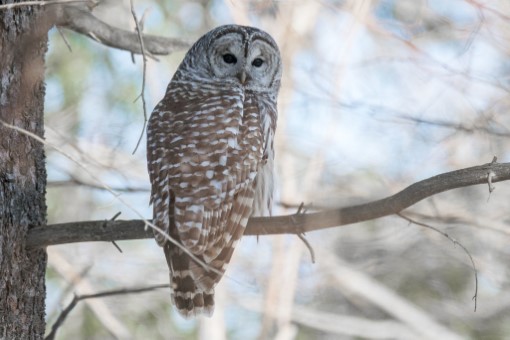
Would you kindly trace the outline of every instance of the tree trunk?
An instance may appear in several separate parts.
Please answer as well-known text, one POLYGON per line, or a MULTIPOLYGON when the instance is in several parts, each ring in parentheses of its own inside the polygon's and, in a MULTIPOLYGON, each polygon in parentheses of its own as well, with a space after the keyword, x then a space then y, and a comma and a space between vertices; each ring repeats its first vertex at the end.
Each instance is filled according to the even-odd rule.
POLYGON ((46 225, 46 209, 45 198, 46 182, 45 157, 43 145, 27 135, 6 126, 2 123, 13 125, 42 137, 44 133, 43 109, 45 89, 44 84, 44 57, 47 47, 47 32, 51 25, 50 18, 41 7, 25 6, 11 9, 0 9, 0 203, 0 339, 40 339, 44 337, 45 325, 45 271, 47 259, 45 250, 26 251, 25 240, 28 229, 46 225))

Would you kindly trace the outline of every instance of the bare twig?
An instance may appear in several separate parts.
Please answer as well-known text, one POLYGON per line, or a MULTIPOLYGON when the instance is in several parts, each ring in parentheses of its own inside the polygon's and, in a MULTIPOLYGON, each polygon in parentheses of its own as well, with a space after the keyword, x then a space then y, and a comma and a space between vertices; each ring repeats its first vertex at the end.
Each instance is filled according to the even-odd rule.
POLYGON ((71 51, 72 53, 72 49, 71 46, 67 40, 67 37, 66 39, 65 35, 60 28, 60 27, 56 26, 57 30, 62 38, 62 39, 67 47, 70 53, 71 51))
MULTIPOLYGON (((119 216, 121 215, 121 212, 117 212, 109 221, 105 221, 104 228, 107 228, 109 223, 113 221, 119 216)), ((111 242, 117 249, 120 253, 123 253, 122 250, 115 241, 116 240, 112 240, 111 242)))
MULTIPOLYGON (((300 239, 305 245, 309 251, 310 253, 312 263, 315 263, 315 254, 313 248, 306 238, 304 233, 298 233, 297 235, 300 239)), ((307 210, 307 209, 304 204, 304 202, 301 202, 295 215, 305 214, 307 210)))
POLYGON ((488 202, 490 198, 490 196, 492 193, 496 188, 492 183, 493 177, 495 177, 495 173, 491 170, 489 170, 487 174, 487 178, 489 191, 489 196, 487 200, 488 202))
POLYGON ((308 249, 310 253, 311 259, 311 261, 314 265, 315 263, 315 253, 312 246, 311 245, 306 238, 304 233, 300 233, 302 234, 297 234, 297 235, 303 242, 308 249))
MULTIPOLYGON (((82 186, 93 189, 102 190, 106 190, 104 186, 86 182, 80 179, 70 175, 70 179, 61 181, 52 181, 48 182, 47 187, 60 187, 77 185, 78 186, 82 186)), ((133 187, 127 186, 125 187, 111 187, 112 190, 116 192, 126 192, 130 193, 137 192, 147 192, 151 190, 145 187, 133 187)))
MULTIPOLYGON (((72 6, 64 6, 58 13, 57 25, 87 36, 104 45, 134 53, 141 54, 140 40, 138 32, 132 32, 114 27, 98 19, 88 11, 72 6)), ((143 34, 143 39, 145 52, 155 55, 167 55, 173 52, 189 48, 191 44, 188 40, 173 38, 169 38, 151 35, 143 34)))
POLYGON ((408 216, 425 220, 447 224, 468 225, 487 231, 494 232, 504 235, 506 237, 510 236, 510 230, 508 230, 508 226, 504 220, 495 220, 483 217, 478 214, 476 214, 472 211, 456 206, 454 207, 443 201, 442 204, 442 210, 449 212, 447 213, 435 214, 433 215, 415 211, 406 210, 406 215, 408 216))
POLYGON ((106 291, 94 294, 80 295, 75 295, 73 299, 69 305, 62 311, 56 321, 53 325, 51 331, 45 338, 45 340, 53 340, 59 327, 61 326, 69 314, 78 303, 79 302, 86 299, 99 298, 117 295, 121 295, 147 292, 162 288, 169 288, 169 284, 160 284, 156 285, 138 288, 126 288, 106 291))
MULTIPOLYGON (((141 98, 142 100, 144 119, 142 130, 137 143, 133 151, 133 155, 137 151, 142 139, 146 128, 147 122, 147 113, 145 95, 146 73, 146 67, 147 61, 145 48, 144 44, 144 40, 142 36, 142 23, 138 21, 138 19, 134 7, 133 0, 130 0, 131 11, 136 27, 136 31, 138 36, 142 57, 143 64, 142 87, 140 95, 135 99, 135 101, 141 98)), ((142 18, 143 20, 145 17, 145 13, 142 18)))
MULTIPOLYGON (((299 209, 304 203, 305 202, 301 202, 300 204, 291 203, 289 202, 279 201, 274 203, 286 209, 299 209)), ((312 203, 308 204, 307 204, 305 208, 307 211, 312 210, 317 210, 312 203)))
MULTIPOLYGON (((491 196, 492 192, 496 189, 495 186, 493 186, 492 182, 495 175, 495 174, 490 168, 487 174, 487 178, 489 191, 489 195, 487 199, 487 203, 488 202, 491 196)), ((492 161, 491 164, 496 164, 497 162, 497 158, 498 157, 494 156, 492 161)))
MULTIPOLYGON (((73 284, 70 290, 64 296, 69 296, 69 294, 80 295, 93 294, 98 291, 94 283, 85 276, 80 275, 81 269, 77 266, 75 261, 67 256, 57 249, 48 249, 49 263, 55 272, 59 274, 65 281, 73 284)), ((105 299, 87 299, 82 302, 89 308, 91 312, 103 326, 105 330, 112 334, 112 338, 119 339, 130 339, 130 333, 126 326, 115 314, 112 308, 106 303, 105 299)), ((53 319, 56 319, 65 306, 61 301, 59 311, 53 319)), ((48 332, 50 331, 50 327, 48 327, 48 332)))
POLYGON ((470 259, 472 266, 475 278, 475 292, 473 297, 474 303, 474 310, 476 313, 477 304, 478 282, 477 270, 472 256, 466 247, 446 233, 433 226, 417 221, 406 216, 400 213, 397 213, 398 216, 404 219, 410 223, 418 225, 432 230, 440 234, 445 237, 449 240, 455 245, 460 246, 470 259))
POLYGON ((461 131, 466 133, 470 133, 481 132, 485 133, 499 137, 510 137, 510 132, 508 131, 497 130, 490 126, 475 125, 471 126, 456 122, 438 119, 436 120, 428 120, 420 118, 405 115, 401 115, 399 118, 419 124, 425 124, 442 128, 452 129, 456 131, 461 131))
POLYGON ((18 7, 29 6, 35 6, 39 7, 43 6, 52 5, 66 4, 77 3, 91 2, 93 0, 55 0, 53 1, 25 1, 21 2, 2 5, 0 5, 0 10, 6 10, 18 7))
POLYGON ((123 253, 122 248, 121 250, 120 246, 116 243, 117 242, 112 240, 111 242, 116 248, 120 253, 123 253))

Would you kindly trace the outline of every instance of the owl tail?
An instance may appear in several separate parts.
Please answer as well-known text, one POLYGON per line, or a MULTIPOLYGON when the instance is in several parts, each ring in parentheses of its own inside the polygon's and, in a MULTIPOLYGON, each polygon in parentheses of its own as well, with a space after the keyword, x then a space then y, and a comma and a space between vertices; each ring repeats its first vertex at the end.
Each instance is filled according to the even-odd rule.
POLYGON ((183 250, 168 241, 164 247, 164 251, 170 270, 170 279, 172 291, 172 300, 178 311, 183 317, 188 318, 194 317, 203 314, 207 316, 212 316, 214 309, 214 289, 205 290, 197 286, 192 275, 191 267, 194 265, 194 261, 183 250))

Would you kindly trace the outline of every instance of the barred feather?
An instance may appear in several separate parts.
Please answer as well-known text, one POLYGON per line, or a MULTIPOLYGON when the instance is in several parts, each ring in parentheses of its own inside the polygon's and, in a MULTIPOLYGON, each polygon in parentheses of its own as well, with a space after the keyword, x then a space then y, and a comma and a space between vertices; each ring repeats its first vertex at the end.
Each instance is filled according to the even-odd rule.
POLYGON ((221 27, 212 31, 198 41, 189 51, 169 85, 164 98, 155 108, 149 120, 147 144, 148 165, 152 186, 153 222, 160 228, 198 258, 202 263, 197 263, 179 247, 167 241, 164 235, 155 233, 156 241, 163 247, 170 271, 173 303, 185 318, 201 314, 211 315, 214 309, 214 288, 221 278, 253 212, 269 211, 272 197, 273 138, 276 125, 276 99, 281 73, 279 54, 275 57, 275 66, 268 80, 271 84, 261 87, 256 79, 244 84, 230 78, 220 79, 211 74, 211 61, 203 58, 208 53, 215 53, 223 48, 233 48, 242 37, 242 46, 247 52, 251 47, 259 52, 278 51, 274 41, 265 33, 252 28, 232 25, 221 27), (213 44, 218 41, 219 47, 213 44))

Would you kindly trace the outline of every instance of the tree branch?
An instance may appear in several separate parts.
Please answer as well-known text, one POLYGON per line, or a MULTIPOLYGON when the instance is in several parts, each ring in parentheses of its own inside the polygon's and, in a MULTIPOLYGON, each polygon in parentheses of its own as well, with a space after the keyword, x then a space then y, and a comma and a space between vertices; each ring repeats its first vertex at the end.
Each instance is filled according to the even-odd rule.
POLYGON ((53 340, 59 327, 63 324, 68 315, 79 302, 86 299, 107 297, 111 296, 138 293, 142 293, 151 291, 162 288, 170 288, 169 284, 159 284, 145 287, 128 289, 128 288, 106 291, 94 294, 75 295, 73 299, 70 303, 60 314, 56 321, 52 327, 51 332, 43 339, 48 340, 53 340))
POLYGON ((88 0, 65 0, 43 1, 39 0, 37 1, 24 1, 16 3, 4 4, 0 5, 0 10, 7 10, 19 7, 30 6, 36 6, 38 7, 50 5, 57 5, 73 3, 81 3, 90 1, 88 0))
MULTIPOLYGON (((350 224, 395 214, 432 195, 457 188, 488 183, 489 173, 492 183, 510 180, 510 163, 498 163, 494 162, 441 174, 413 184, 394 195, 383 199, 363 204, 312 213, 270 217, 251 217, 244 235, 300 234, 306 232, 350 224)), ((143 220, 134 220, 120 221, 88 221, 57 224, 34 228, 30 229, 27 236, 27 247, 42 247, 52 245, 77 242, 128 240, 154 237, 151 230, 145 230, 145 224, 143 220)))
MULTIPOLYGON (((111 47, 128 51, 139 54, 142 52, 138 33, 117 28, 109 25, 97 18, 88 11, 74 6, 61 6, 58 10, 57 25, 87 36, 100 43, 111 47)), ((143 41, 145 50, 152 55, 166 55, 176 51, 186 49, 190 47, 191 43, 185 40, 176 38, 169 38, 151 35, 143 34, 143 41)))

